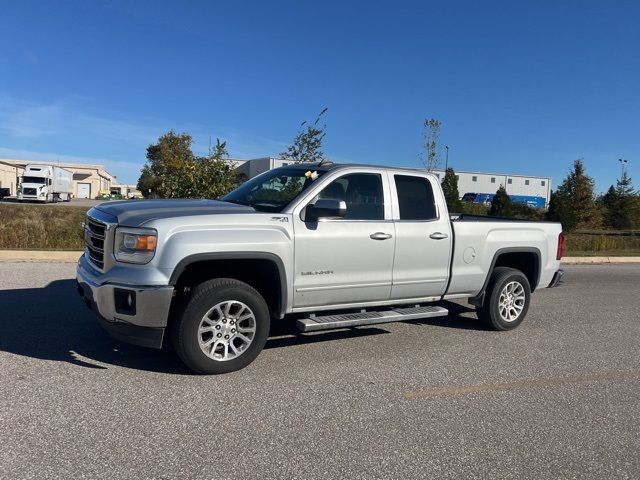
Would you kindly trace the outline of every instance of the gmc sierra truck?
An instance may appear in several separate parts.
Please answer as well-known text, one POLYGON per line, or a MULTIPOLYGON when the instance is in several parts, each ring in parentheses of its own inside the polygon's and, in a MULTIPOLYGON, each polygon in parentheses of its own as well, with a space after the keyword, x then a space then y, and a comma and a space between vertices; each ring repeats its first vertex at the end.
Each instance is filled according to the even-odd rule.
POLYGON ((296 164, 270 170, 250 180, 219 200, 151 200, 103 203, 89 210, 84 228, 86 249, 77 266, 78 290, 113 338, 143 346, 161 348, 167 336, 184 363, 198 373, 211 374, 231 372, 245 367, 257 357, 267 341, 271 321, 291 318, 302 333, 448 315, 447 309, 433 303, 454 299, 465 299, 476 308, 478 317, 494 330, 512 330, 525 319, 533 290, 557 286, 563 274, 560 265, 564 242, 561 224, 460 215, 450 217, 438 177, 425 171, 353 164, 341 165, 327 162, 296 164))

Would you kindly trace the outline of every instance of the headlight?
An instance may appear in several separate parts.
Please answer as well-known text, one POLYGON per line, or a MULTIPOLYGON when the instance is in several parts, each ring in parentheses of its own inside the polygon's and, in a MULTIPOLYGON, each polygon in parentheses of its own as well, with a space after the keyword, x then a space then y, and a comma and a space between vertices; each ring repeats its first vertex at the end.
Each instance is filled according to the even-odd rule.
POLYGON ((117 261, 129 263, 145 264, 150 262, 155 253, 157 242, 157 232, 153 229, 139 228, 117 227, 115 237, 114 255, 117 261))

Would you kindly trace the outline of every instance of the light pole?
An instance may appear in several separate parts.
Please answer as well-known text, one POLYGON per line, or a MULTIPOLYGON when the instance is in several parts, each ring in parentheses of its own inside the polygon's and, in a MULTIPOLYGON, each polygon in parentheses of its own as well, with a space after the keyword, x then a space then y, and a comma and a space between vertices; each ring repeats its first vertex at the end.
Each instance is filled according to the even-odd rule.
POLYGON ((621 165, 621 181, 624 176, 625 166, 628 162, 628 160, 622 159, 618 159, 621 165))
POLYGON ((445 145, 446 152, 445 169, 445 173, 448 168, 448 162, 449 150, 449 146, 447 145, 445 145))

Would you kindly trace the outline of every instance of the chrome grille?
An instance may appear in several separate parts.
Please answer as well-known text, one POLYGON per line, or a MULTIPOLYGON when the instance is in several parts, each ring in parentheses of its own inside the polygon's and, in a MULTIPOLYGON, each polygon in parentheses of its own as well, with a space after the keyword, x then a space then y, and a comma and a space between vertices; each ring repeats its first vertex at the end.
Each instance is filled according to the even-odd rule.
POLYGON ((37 195, 37 189, 35 188, 23 188, 23 194, 26 195, 37 195))
POLYGON ((106 224, 91 217, 87 216, 85 226, 85 250, 90 261, 101 270, 104 270, 105 247, 105 243, 107 228, 106 224))

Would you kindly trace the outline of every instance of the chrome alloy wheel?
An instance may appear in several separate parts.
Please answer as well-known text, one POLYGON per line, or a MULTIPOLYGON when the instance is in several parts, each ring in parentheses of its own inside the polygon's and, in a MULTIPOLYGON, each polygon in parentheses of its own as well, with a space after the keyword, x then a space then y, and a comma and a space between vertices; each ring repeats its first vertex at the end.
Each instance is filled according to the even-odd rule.
POLYGON ((231 300, 217 304, 204 315, 198 327, 198 341, 201 351, 210 358, 217 361, 228 361, 236 358, 243 354, 252 343, 256 333, 256 320, 253 311, 245 304, 239 301, 231 300))
POLYGON ((518 319, 524 308, 526 299, 524 287, 517 281, 512 281, 505 285, 500 294, 498 308, 500 316, 505 322, 512 322, 518 319))

